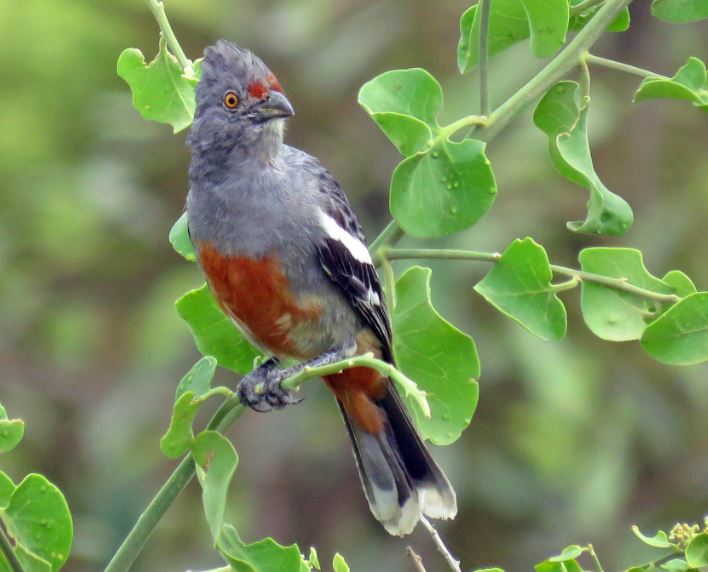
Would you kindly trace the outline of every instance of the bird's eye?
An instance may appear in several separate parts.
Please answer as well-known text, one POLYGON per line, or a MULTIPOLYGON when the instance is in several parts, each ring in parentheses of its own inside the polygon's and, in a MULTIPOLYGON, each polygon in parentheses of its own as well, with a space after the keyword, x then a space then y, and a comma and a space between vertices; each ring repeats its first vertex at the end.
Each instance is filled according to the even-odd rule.
POLYGON ((226 108, 227 109, 232 111, 236 109, 239 103, 239 98, 237 94, 233 91, 227 91, 224 95, 223 99, 223 103, 226 108))

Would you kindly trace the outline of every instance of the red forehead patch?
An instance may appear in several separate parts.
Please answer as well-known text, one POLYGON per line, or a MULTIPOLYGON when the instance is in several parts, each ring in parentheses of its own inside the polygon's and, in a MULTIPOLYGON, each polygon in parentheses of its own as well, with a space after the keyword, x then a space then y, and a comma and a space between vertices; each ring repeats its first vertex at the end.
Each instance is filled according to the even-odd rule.
POLYGON ((264 84, 257 80, 249 84, 247 88, 249 95, 257 99, 261 99, 265 98, 268 92, 268 88, 264 84))

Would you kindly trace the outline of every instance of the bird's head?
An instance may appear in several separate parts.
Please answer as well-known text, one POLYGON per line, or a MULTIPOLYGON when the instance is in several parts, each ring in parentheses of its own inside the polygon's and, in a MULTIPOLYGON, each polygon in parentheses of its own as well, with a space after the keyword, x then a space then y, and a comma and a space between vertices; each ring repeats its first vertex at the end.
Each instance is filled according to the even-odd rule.
POLYGON ((196 107, 190 142, 193 148, 204 150, 217 147, 224 151, 231 147, 238 147, 249 155, 270 154, 282 141, 285 119, 295 114, 293 108, 276 77, 261 60, 250 51, 225 40, 221 40, 205 50, 200 81, 196 93, 196 107))

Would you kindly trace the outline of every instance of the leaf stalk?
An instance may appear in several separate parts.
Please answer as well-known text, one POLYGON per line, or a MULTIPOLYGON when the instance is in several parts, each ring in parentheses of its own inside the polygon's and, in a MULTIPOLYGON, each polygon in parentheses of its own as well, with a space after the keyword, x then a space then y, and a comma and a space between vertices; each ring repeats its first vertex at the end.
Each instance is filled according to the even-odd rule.
POLYGON ((583 57, 583 61, 587 64, 591 64, 600 66, 630 74, 646 78, 670 79, 670 78, 661 74, 621 62, 587 53, 583 57))
POLYGON ((167 18, 163 2, 156 0, 145 0, 159 26, 162 34, 165 39, 170 50, 173 54, 184 71, 185 76, 190 77, 194 77, 194 71, 192 63, 187 57, 176 37, 167 18))
POLYGON ((24 569, 21 563, 18 559, 12 547, 12 545, 5 531, 3 526, 0 525, 0 550, 5 557, 6 561, 7 561, 12 572, 24 572, 24 569))
POLYGON ((482 116, 489 116, 490 112, 490 106, 488 82, 488 70, 489 48, 488 44, 490 13, 490 0, 480 0, 479 4, 480 16, 479 47, 479 65, 480 99, 480 112, 482 116))

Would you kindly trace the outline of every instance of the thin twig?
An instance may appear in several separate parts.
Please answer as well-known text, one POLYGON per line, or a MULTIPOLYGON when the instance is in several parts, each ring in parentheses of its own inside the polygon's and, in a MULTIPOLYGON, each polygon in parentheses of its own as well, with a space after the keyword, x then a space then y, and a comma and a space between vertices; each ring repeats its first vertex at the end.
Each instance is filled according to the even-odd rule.
POLYGON ((158 24, 170 50, 174 55, 187 76, 193 76, 193 66, 183 50, 176 37, 167 18, 163 2, 155 0, 146 0, 147 4, 154 16, 158 24))
POLYGON ((588 544, 586 548, 588 553, 590 556, 596 568, 596 572, 604 572, 602 565, 596 553, 592 544, 588 544))
POLYGON ((427 572, 423 564, 422 558, 415 552, 411 546, 407 546, 406 551, 408 556, 411 561, 416 572, 427 572))
POLYGON ((431 535, 432 539, 452 570, 456 572, 461 572, 460 562, 454 558, 444 543, 438 532, 435 528, 425 516, 421 515, 420 519, 431 535))
POLYGON ((480 93, 480 111, 481 115, 487 117, 490 113, 490 105, 488 83, 488 68, 489 48, 488 44, 490 11, 490 0, 480 0, 479 5, 480 28, 479 33, 479 46, 478 50, 479 56, 479 71, 480 93))
POLYGON ((666 76, 641 68, 632 65, 587 53, 582 59, 587 63, 600 66, 630 74, 646 78, 671 79, 666 76))
POLYGON ((7 561, 12 572, 24 572, 24 568, 18 559, 12 547, 12 545, 8 537, 5 532, 4 528, 0 525, 0 550, 5 557, 6 561, 7 561))

